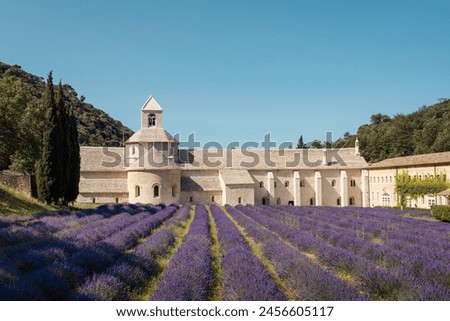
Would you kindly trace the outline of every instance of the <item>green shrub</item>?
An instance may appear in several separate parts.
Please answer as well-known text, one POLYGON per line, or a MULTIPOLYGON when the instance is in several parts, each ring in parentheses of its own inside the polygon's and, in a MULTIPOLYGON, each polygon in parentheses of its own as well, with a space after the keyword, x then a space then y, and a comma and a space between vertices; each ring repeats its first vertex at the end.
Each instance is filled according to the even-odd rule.
POLYGON ((440 221, 450 222, 450 206, 440 205, 433 205, 431 208, 431 212, 434 218, 435 217, 437 219, 442 220, 440 221))

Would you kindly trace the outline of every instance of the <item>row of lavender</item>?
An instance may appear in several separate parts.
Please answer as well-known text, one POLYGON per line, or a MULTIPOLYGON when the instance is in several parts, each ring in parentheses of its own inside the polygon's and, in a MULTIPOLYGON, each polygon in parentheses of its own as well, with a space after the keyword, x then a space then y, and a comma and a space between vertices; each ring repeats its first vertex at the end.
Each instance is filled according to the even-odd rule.
POLYGON ((87 291, 82 290, 84 284, 120 262, 124 264, 120 267, 126 270, 133 264, 141 266, 147 272, 149 266, 139 259, 132 259, 129 253, 133 251, 140 254, 136 247, 140 241, 147 239, 154 229, 174 215, 178 208, 177 206, 145 206, 121 204, 104 206, 99 209, 75 213, 68 212, 46 215, 40 215, 21 220, 3 219, 0 225, 0 300, 61 300, 71 298, 90 298, 87 291))
POLYGON ((355 209, 295 207, 284 206, 272 207, 266 206, 252 207, 237 206, 238 209, 275 233, 287 242, 302 252, 312 254, 322 266, 337 275, 344 276, 351 280, 357 288, 371 299, 432 300, 450 300, 450 253, 448 239, 450 232, 450 225, 437 222, 431 222, 403 217, 384 209, 355 209))
POLYGON ((150 300, 168 300, 172 301, 189 300, 209 300, 213 294, 213 288, 214 278, 218 279, 222 300, 285 300, 286 296, 282 292, 262 263, 254 254, 248 242, 228 216, 217 206, 211 206, 211 220, 204 205, 196 205, 195 216, 188 233, 180 246, 171 259, 167 268, 164 272, 150 300), (212 222, 214 220, 220 251, 220 273, 213 275, 211 250, 213 241, 211 236, 212 222))

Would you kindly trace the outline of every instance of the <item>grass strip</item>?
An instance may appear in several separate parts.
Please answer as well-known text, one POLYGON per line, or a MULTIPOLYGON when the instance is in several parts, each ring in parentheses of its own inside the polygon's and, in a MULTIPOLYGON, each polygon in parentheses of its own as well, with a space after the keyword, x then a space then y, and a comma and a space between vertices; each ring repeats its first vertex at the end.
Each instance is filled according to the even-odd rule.
POLYGON ((221 264, 222 252, 219 241, 218 237, 216 224, 209 207, 210 206, 206 206, 207 214, 208 212, 210 233, 212 241, 211 251, 212 255, 212 264, 213 280, 213 284, 211 290, 209 294, 209 300, 214 301, 221 301, 223 297, 223 293, 224 291, 223 287, 222 280, 223 273, 221 264))
POLYGON ((280 289, 286 298, 291 301, 298 300, 297 296, 290 290, 286 282, 280 278, 275 269, 270 262, 264 255, 260 245, 256 242, 248 235, 243 227, 239 225, 229 212, 228 212, 224 206, 220 208, 223 209, 222 210, 232 222, 236 227, 245 239, 249 245, 254 255, 258 258, 269 273, 269 274, 276 284, 280 289))

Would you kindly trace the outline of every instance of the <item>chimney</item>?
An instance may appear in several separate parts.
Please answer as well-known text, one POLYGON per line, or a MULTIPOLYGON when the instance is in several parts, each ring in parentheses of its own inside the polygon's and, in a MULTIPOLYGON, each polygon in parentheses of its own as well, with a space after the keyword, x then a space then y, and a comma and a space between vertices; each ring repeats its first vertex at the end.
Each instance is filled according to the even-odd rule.
POLYGON ((359 146, 359 142, 358 138, 356 138, 355 145, 355 156, 360 156, 359 146))

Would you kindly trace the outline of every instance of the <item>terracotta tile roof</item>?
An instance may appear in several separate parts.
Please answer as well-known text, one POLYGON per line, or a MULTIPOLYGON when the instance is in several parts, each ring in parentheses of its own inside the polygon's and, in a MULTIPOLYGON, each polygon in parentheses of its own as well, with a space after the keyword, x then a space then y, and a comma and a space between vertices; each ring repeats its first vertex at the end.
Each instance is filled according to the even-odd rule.
POLYGON ((440 153, 436 153, 416 155, 403 157, 397 157, 388 159, 372 164, 366 168, 370 170, 375 169, 393 168, 406 167, 414 167, 428 165, 441 165, 450 164, 450 152, 442 152, 440 153))
POLYGON ((201 175, 181 176, 181 191, 185 192, 194 191, 199 191, 197 192, 206 191, 221 191, 221 188, 218 176, 214 176, 212 173, 208 175, 201 175))
POLYGON ((223 181, 225 185, 254 185, 255 183, 254 181, 247 170, 242 170, 229 169, 225 170, 220 170, 219 174, 223 181))
POLYGON ((149 127, 147 128, 142 128, 135 133, 129 138, 127 142, 129 143, 152 142, 173 142, 177 143, 177 142, 173 136, 172 136, 166 131, 162 128, 153 127, 149 127))
POLYGON ((80 167, 82 172, 88 172, 92 171, 101 172, 105 172, 124 171, 124 148, 108 147, 86 147, 84 146, 80 148, 81 165, 80 167))
POLYGON ((444 191, 437 194, 439 196, 441 196, 450 197, 450 189, 448 189, 444 191))
POLYGON ((156 111, 162 111, 162 109, 158 102, 156 100, 151 94, 150 96, 144 104, 141 109, 143 110, 156 111))
POLYGON ((86 172, 93 171, 101 172, 150 169, 160 168, 164 169, 197 170, 272 170, 280 169, 293 170, 358 169, 367 168, 367 162, 360 156, 355 156, 354 148, 342 149, 327 149, 327 162, 323 161, 324 151, 320 149, 304 149, 270 150, 256 149, 242 150, 238 149, 213 151, 209 150, 180 150, 180 164, 177 159, 168 157, 163 153, 152 150, 144 154, 139 161, 130 166, 124 166, 124 148, 88 147, 81 147, 81 170, 86 172))
POLYGON ((321 149, 296 149, 274 150, 254 149, 242 150, 238 149, 228 150, 180 150, 180 159, 182 163, 178 165, 183 169, 227 169, 268 170, 282 169, 293 170, 318 169, 316 170, 329 169, 350 169, 354 168, 359 169, 367 167, 367 162, 360 156, 355 156, 355 148, 345 148, 343 149, 331 149, 327 150, 327 163, 323 162, 324 151, 321 149))
POLYGON ((93 193, 91 192, 100 193, 128 193, 128 184, 127 179, 80 179, 79 188, 81 194, 86 193, 93 193))

